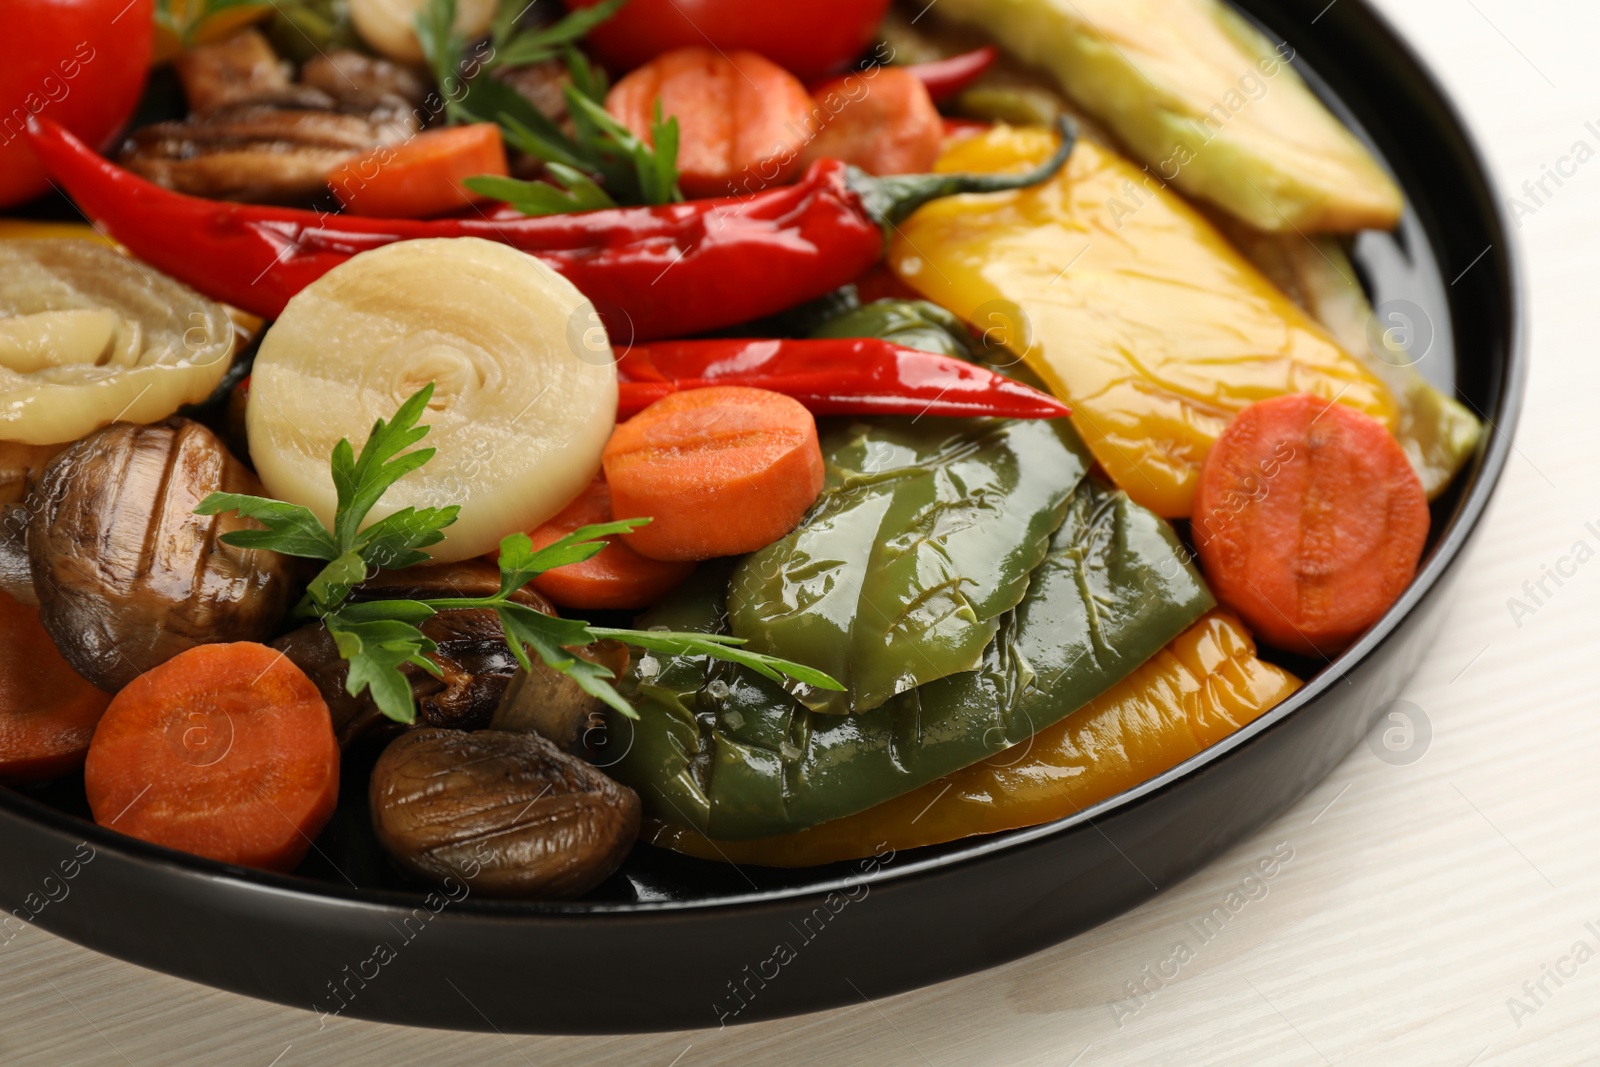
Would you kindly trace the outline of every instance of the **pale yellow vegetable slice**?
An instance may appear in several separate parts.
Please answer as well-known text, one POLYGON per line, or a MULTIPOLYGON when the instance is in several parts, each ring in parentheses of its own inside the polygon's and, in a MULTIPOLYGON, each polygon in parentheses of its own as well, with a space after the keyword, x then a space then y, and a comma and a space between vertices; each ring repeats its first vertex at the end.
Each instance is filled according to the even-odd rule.
POLYGON ((593 479, 615 420, 618 380, 608 344, 584 330, 595 320, 592 305, 566 280, 538 260, 500 244, 473 238, 405 241, 357 255, 294 296, 264 339, 253 368, 246 420, 251 457, 270 496, 306 506, 331 525, 337 501, 328 463, 333 447, 346 436, 359 450, 377 419, 391 417, 402 401, 431 381, 436 391, 424 421, 432 428, 424 444, 438 450, 432 461, 394 485, 369 517, 374 522, 404 507, 462 506, 458 520, 429 552, 441 563, 489 553, 509 533, 531 530, 560 510, 593 479))
POLYGON ((1340 231, 1393 227, 1404 206, 1399 188, 1366 148, 1318 100, 1288 63, 1294 50, 1273 44, 1219 0, 939 0, 933 11, 941 17, 985 29, 1024 60, 1048 69, 1077 104, 1108 125, 1149 169, 1140 179, 1154 185, 1167 181, 1263 230, 1340 231))
POLYGON ((152 423, 209 396, 226 372, 235 343, 235 330, 223 307, 100 242, 67 238, 0 240, 0 440, 44 446, 72 442, 113 421, 152 423))
MULTIPOLYGON (((405 63, 420 63, 425 57, 414 27, 414 21, 425 5, 425 0, 349 0, 349 11, 352 24, 364 42, 388 58, 405 63)), ((496 8, 495 0, 457 0, 453 32, 466 40, 474 40, 485 35, 489 28, 496 8)))

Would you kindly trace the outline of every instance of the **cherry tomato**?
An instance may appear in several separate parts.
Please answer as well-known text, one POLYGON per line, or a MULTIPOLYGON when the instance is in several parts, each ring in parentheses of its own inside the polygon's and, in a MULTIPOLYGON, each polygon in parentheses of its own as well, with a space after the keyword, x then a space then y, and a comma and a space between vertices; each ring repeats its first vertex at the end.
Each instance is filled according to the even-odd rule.
POLYGON ((85 140, 102 147, 121 130, 141 96, 150 57, 153 33, 153 0, 0 0, 0 21, 4 22, 6 44, 0 48, 0 208, 38 196, 48 188, 47 178, 28 146, 23 131, 30 114, 47 114, 85 140))
MULTIPOLYGON (((589 35, 602 60, 612 67, 631 70, 664 52, 689 46, 755 51, 803 78, 820 76, 847 65, 869 46, 890 0, 746 0, 631 0, 614 16, 589 35)), ((592 6, 600 0, 564 0, 568 9, 592 6)))

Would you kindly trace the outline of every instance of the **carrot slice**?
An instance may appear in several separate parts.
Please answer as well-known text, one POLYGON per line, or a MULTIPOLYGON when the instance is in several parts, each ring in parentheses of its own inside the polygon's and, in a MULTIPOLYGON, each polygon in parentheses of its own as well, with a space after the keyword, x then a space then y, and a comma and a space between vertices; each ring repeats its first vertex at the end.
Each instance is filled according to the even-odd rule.
MULTIPOLYGON (((617 537, 608 537, 608 547, 590 560, 549 570, 534 580, 532 586, 558 606, 584 610, 638 610, 652 605, 695 570, 692 563, 654 560, 640 555, 617 537)), ((529 534, 536 551, 584 526, 609 522, 614 518, 610 489, 602 477, 598 477, 561 512, 529 534)))
POLYGON ((773 392, 743 387, 714 387, 670 394, 616 428, 602 456, 615 514, 653 518, 652 523, 625 536, 629 546, 642 555, 659 560, 697 560, 749 552, 777 540, 794 528, 821 491, 824 470, 814 417, 799 402, 773 392))
POLYGON ((94 821, 142 840, 222 861, 279 871, 294 869, 334 810, 339 783, 339 754, 328 709, 313 682, 278 650, 250 642, 195 646, 135 679, 113 698, 95 734, 85 765, 85 786, 94 821))
POLYGON ((607 95, 606 109, 635 134, 648 142, 658 99, 664 117, 677 117, 680 129, 678 161, 681 188, 689 198, 745 194, 788 181, 800 169, 800 149, 813 125, 811 96, 794 76, 760 55, 747 51, 720 52, 705 48, 685 48, 666 53, 622 78, 607 95))
POLYGON ((385 218, 424 218, 460 210, 484 199, 461 186, 462 179, 479 175, 508 175, 508 166, 499 127, 492 122, 429 130, 398 146, 379 146, 364 156, 334 169, 329 176, 330 186, 347 211, 356 215, 385 218))
POLYGON ((1225 429, 1203 463, 1191 526, 1203 567, 1218 599, 1238 612, 1266 643, 1296 653, 1328 655, 1342 648, 1385 613, 1412 580, 1426 540, 1430 519, 1423 487, 1401 448, 1380 423, 1363 413, 1304 394, 1271 398, 1246 407, 1225 429))
POLYGON ((805 148, 802 157, 806 164, 825 158, 836 158, 875 175, 930 173, 941 154, 945 125, 924 83, 905 68, 881 67, 869 72, 852 74, 819 87, 813 94, 821 113, 827 116, 819 134, 805 148))
POLYGON ((79 676, 63 658, 38 619, 38 608, 21 604, 10 595, 0 591, 0 782, 15 783, 43 780, 69 773, 82 765, 96 727, 111 698, 79 676))

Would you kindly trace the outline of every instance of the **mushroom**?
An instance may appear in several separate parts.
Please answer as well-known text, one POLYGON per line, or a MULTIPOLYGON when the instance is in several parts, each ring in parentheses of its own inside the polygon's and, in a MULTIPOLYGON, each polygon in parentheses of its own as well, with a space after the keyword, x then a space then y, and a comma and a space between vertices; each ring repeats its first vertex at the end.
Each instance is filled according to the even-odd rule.
POLYGON ((51 463, 28 498, 27 552, 43 624, 73 668, 100 688, 115 692, 139 674, 192 647, 208 642, 266 641, 278 631, 295 587, 292 561, 271 551, 230 547, 219 540, 226 532, 260 527, 233 513, 201 517, 192 510, 213 491, 259 494, 259 483, 210 430, 191 420, 175 418, 151 426, 116 423, 73 444, 51 463))
MULTIPOLYGON (((571 676, 536 659, 533 671, 518 670, 505 687, 504 695, 489 724, 491 729, 538 733, 569 754, 587 759, 595 755, 595 739, 605 728, 605 702, 581 689, 571 676)), ((572 650, 576 655, 606 667, 619 677, 626 672, 630 660, 626 646, 614 641, 601 641, 589 646, 572 650)))
MULTIPOLYGON (((575 756, 583 754, 604 705, 583 691, 570 676, 537 662, 532 676, 520 670, 493 611, 480 609, 442 611, 420 624, 423 633, 439 645, 432 657, 442 670, 441 678, 408 664, 400 668, 409 678, 417 705, 417 726, 470 730, 492 728, 541 733, 575 756)), ((352 697, 345 688, 349 669, 322 623, 313 621, 272 643, 315 682, 329 707, 340 743, 346 746, 371 729, 387 722, 368 693, 352 697)), ((499 588, 499 568, 480 558, 455 563, 381 571, 353 591, 352 600, 478 597, 494 594, 499 588)), ((575 651, 620 675, 627 667, 627 651, 611 641, 575 651)), ((543 612, 554 613, 551 605, 527 586, 512 599, 543 612)))
POLYGON ((406 733, 390 744, 373 767, 369 793, 373 824, 379 841, 403 868, 436 882, 455 877, 483 895, 558 898, 577 897, 602 881, 622 863, 638 834, 641 808, 637 794, 538 735, 512 732, 422 729, 406 733))
MULTIPOLYGON (((518 666, 494 612, 486 609, 445 610, 424 621, 419 628, 439 646, 431 657, 443 672, 440 678, 408 663, 400 668, 409 679, 417 706, 417 726, 478 730, 489 725, 518 666)), ((345 745, 387 721, 367 692, 353 697, 345 688, 349 670, 327 628, 319 621, 305 625, 272 643, 316 683, 329 707, 340 744, 345 745)))
POLYGON ((38 603, 34 590, 26 543, 26 529, 29 517, 26 509, 20 504, 0 505, 0 590, 22 604, 36 607, 38 603))

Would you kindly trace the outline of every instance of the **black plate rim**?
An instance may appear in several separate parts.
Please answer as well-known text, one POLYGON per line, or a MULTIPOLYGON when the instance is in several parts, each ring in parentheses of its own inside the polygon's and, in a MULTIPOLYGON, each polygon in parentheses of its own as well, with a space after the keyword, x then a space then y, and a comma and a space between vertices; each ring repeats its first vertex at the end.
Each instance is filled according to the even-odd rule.
MULTIPOLYGON (((1471 487, 1450 518, 1450 526, 1401 598, 1363 637, 1332 660, 1288 700, 1221 741, 1150 780, 1063 819, 973 839, 963 847, 952 842, 941 854, 880 865, 872 873, 842 873, 834 879, 697 901, 553 902, 465 899, 450 909, 459 920, 517 922, 591 922, 659 918, 664 914, 714 911, 757 913, 849 888, 929 877, 967 864, 978 863, 998 852, 1031 845, 1116 812, 1143 804, 1181 779, 1197 775, 1296 714, 1329 689, 1391 637, 1415 607, 1461 559, 1463 547, 1477 531, 1503 476, 1522 409, 1527 373, 1527 287, 1520 242, 1479 139, 1435 73, 1388 18, 1367 0, 1344 0, 1391 42, 1425 85, 1474 162, 1474 178, 1483 185, 1502 249, 1495 257, 1505 281, 1507 328, 1504 375, 1498 391, 1499 410, 1483 413, 1487 441, 1471 487)), ((64 838, 81 840, 172 876, 228 883, 235 888, 295 898, 304 905, 405 912, 415 907, 427 889, 410 892, 353 887, 237 866, 153 845, 65 813, 13 789, 0 789, 0 806, 48 827, 64 838)))

